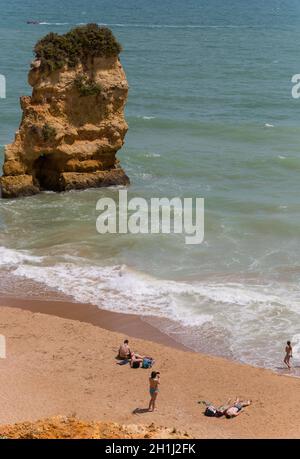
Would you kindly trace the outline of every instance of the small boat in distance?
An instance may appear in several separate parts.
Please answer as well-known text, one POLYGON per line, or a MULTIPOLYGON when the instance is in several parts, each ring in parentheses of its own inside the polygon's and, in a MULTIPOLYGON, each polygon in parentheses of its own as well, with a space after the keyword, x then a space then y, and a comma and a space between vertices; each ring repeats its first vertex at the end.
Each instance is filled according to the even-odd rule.
POLYGON ((40 24, 40 22, 39 21, 31 20, 27 20, 27 24, 40 24))

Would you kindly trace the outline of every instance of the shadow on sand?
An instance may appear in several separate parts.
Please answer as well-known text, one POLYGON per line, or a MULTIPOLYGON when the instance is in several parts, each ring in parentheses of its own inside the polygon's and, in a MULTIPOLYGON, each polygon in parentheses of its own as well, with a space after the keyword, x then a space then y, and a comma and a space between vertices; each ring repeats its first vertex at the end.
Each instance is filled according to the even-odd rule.
POLYGON ((149 413, 149 412, 148 408, 137 408, 133 410, 132 414, 140 414, 149 413))

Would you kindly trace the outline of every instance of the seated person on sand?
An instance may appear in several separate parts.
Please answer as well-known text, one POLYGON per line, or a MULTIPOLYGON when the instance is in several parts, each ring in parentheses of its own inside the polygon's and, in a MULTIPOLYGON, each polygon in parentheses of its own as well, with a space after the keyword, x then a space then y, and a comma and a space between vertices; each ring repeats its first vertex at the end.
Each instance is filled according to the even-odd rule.
POLYGON ((118 358, 123 360, 130 359, 131 357, 131 352, 129 346, 129 341, 126 339, 122 345, 120 347, 118 353, 118 358))
POLYGON ((131 352, 130 359, 130 364, 131 368, 139 368, 143 362, 143 361, 145 357, 140 355, 133 352, 131 352))
POLYGON ((250 405, 251 403, 251 401, 250 400, 246 401, 241 401, 237 398, 235 402, 228 407, 225 408, 223 412, 223 413, 226 417, 227 418, 232 418, 237 416, 242 412, 243 408, 250 405))

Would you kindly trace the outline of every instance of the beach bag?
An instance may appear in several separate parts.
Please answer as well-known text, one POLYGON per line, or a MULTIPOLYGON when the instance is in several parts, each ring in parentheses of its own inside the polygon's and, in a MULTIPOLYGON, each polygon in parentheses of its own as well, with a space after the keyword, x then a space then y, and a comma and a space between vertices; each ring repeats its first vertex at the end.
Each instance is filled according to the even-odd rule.
POLYGON ((207 406, 205 410, 204 415, 210 417, 216 417, 217 415, 217 409, 212 405, 208 405, 210 406, 207 406))
POLYGON ((143 368, 147 369, 152 368, 153 362, 153 360, 148 358, 144 358, 143 360, 142 367, 143 368))

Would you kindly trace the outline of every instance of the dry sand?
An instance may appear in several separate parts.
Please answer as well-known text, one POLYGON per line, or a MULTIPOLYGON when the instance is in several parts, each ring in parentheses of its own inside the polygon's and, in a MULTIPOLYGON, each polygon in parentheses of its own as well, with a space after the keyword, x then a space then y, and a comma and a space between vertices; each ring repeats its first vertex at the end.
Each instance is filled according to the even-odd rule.
POLYGON ((180 349, 177 344, 136 317, 118 315, 112 321, 121 334, 100 327, 101 323, 108 328, 113 328, 107 315, 93 310, 86 318, 82 317, 82 308, 87 306, 56 303, 62 317, 24 310, 28 308, 49 313, 50 306, 47 302, 30 304, 19 300, 1 300, 0 304, 10 303, 10 307, 0 306, 0 333, 7 337, 7 358, 0 360, 1 403, 0 424, 30 421, 61 415, 74 417, 86 421, 116 422, 125 425, 149 425, 153 423, 171 429, 175 428, 197 438, 300 438, 300 379, 275 374, 271 371, 243 365, 220 358, 198 354, 180 349), (158 411, 153 413, 142 412, 149 402, 148 387, 149 370, 130 369, 129 365, 119 366, 114 358, 120 343, 130 328, 137 334, 160 342, 152 342, 135 338, 130 339, 131 347, 141 353, 153 355, 156 360, 155 369, 161 370, 161 388, 158 398, 158 411), (253 399, 253 405, 245 410, 240 416, 232 420, 203 417, 203 407, 196 402, 200 400, 209 400, 217 404, 224 403, 230 396, 253 399), (73 317, 78 320, 65 319, 65 316, 73 317), (142 410, 139 414, 132 413, 137 409, 142 410), (15 308, 17 302, 23 309, 15 308))

